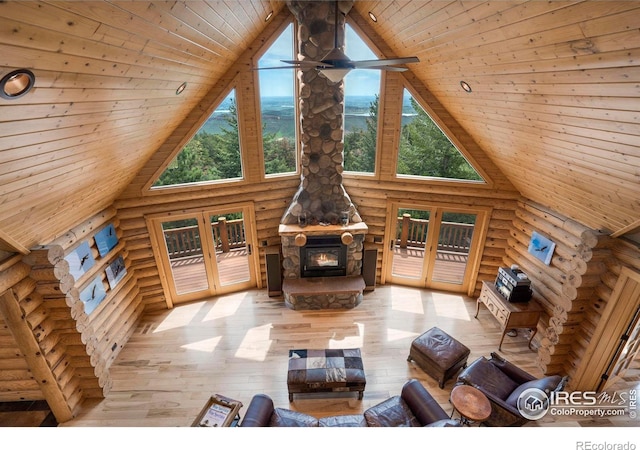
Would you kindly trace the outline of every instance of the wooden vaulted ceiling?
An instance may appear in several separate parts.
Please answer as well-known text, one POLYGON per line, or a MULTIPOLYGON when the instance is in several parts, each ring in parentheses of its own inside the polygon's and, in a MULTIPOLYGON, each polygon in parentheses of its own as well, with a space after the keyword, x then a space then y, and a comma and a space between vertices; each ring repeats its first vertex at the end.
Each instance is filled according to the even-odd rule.
MULTIPOLYGON (((59 236, 84 219, 112 204, 181 122, 217 84, 240 55, 252 46, 259 45, 267 14, 288 12, 285 2, 273 0, 143 1, 6 1, 0 2, 0 77, 17 68, 30 68, 38 78, 33 92, 16 100, 0 100, 0 251, 25 251, 59 236), (189 86, 183 95, 176 95, 176 90, 185 81, 189 86)), ((524 197, 547 206, 590 227, 618 235, 640 226, 640 3, 633 1, 532 1, 356 0, 350 18, 385 56, 418 56, 422 62, 410 65, 411 74, 425 86, 476 141, 524 197), (474 90, 466 94, 459 85, 464 79, 474 90)))

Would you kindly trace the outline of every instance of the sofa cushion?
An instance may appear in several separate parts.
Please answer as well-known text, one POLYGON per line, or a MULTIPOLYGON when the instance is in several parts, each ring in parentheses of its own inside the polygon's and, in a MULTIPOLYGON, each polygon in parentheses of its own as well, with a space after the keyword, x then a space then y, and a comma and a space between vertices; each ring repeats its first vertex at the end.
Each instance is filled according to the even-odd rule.
POLYGON ((400 396, 394 396, 366 410, 364 416, 368 427, 420 427, 421 425, 408 406, 400 396))
POLYGON ((270 421, 270 427, 318 427, 318 419, 310 415, 292 410, 281 408, 275 408, 270 421))
POLYGON ((366 427, 367 425, 363 415, 359 414, 357 415, 339 415, 326 417, 319 419, 319 427, 366 427))
POLYGON ((548 394, 555 389, 560 384, 562 377, 558 375, 552 375, 554 376, 549 376, 524 383, 516 388, 507 398, 505 402, 513 407, 517 407, 517 402, 520 395, 526 390, 530 388, 538 388, 548 394))
POLYGON ((497 367, 484 357, 480 357, 462 372, 459 377, 465 383, 479 388, 483 391, 491 394, 504 401, 519 385, 497 367))
POLYGON ((442 419, 431 423, 426 425, 423 426, 425 427, 459 427, 463 426, 463 424, 460 420, 454 419, 448 418, 450 419, 442 419))

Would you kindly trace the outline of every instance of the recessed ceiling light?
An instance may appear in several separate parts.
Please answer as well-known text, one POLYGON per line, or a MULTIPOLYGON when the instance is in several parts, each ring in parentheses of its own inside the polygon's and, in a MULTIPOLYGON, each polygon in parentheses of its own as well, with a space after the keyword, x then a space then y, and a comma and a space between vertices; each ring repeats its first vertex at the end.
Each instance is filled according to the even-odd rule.
POLYGON ((274 12, 272 11, 270 11, 266 16, 264 20, 266 22, 270 20, 273 16, 274 12))
POLYGON ((6 74, 0 81, 0 97, 7 99, 16 99, 28 93, 33 88, 35 81, 35 76, 30 70, 24 69, 19 69, 6 74))
POLYGON ((464 81, 460 81, 460 85, 465 92, 470 93, 472 92, 472 88, 471 87, 467 82, 463 80, 464 81))
POLYGON ((369 11, 368 14, 370 18, 373 22, 377 22, 377 18, 373 12, 369 11))
POLYGON ((187 82, 183 82, 176 90, 176 95, 179 95, 185 90, 187 86, 187 82))

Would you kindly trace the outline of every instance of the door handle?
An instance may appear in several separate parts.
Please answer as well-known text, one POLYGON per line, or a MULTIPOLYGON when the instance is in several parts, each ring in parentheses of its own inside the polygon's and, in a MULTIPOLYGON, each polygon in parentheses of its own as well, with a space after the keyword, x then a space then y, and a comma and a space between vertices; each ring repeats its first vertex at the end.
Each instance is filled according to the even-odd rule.
POLYGON ((247 251, 248 255, 252 255, 252 248, 251 244, 247 244, 247 251))

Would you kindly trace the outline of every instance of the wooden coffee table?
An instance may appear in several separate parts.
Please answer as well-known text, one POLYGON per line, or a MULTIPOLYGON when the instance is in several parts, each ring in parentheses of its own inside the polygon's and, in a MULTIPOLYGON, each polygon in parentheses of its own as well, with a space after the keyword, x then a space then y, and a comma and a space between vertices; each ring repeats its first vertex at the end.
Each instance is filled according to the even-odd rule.
POLYGON ((359 348, 350 349, 298 349, 289 351, 289 359, 287 381, 289 396, 289 401, 293 401, 293 393, 334 392, 358 392, 358 398, 362 400, 366 382, 360 350, 359 348))
POLYGON ((458 385, 453 388, 450 396, 450 400, 453 406, 452 417, 455 410, 461 415, 460 422, 465 425, 469 425, 472 423, 480 423, 488 419, 492 411, 490 402, 487 398, 481 391, 474 387, 466 385, 458 385))

